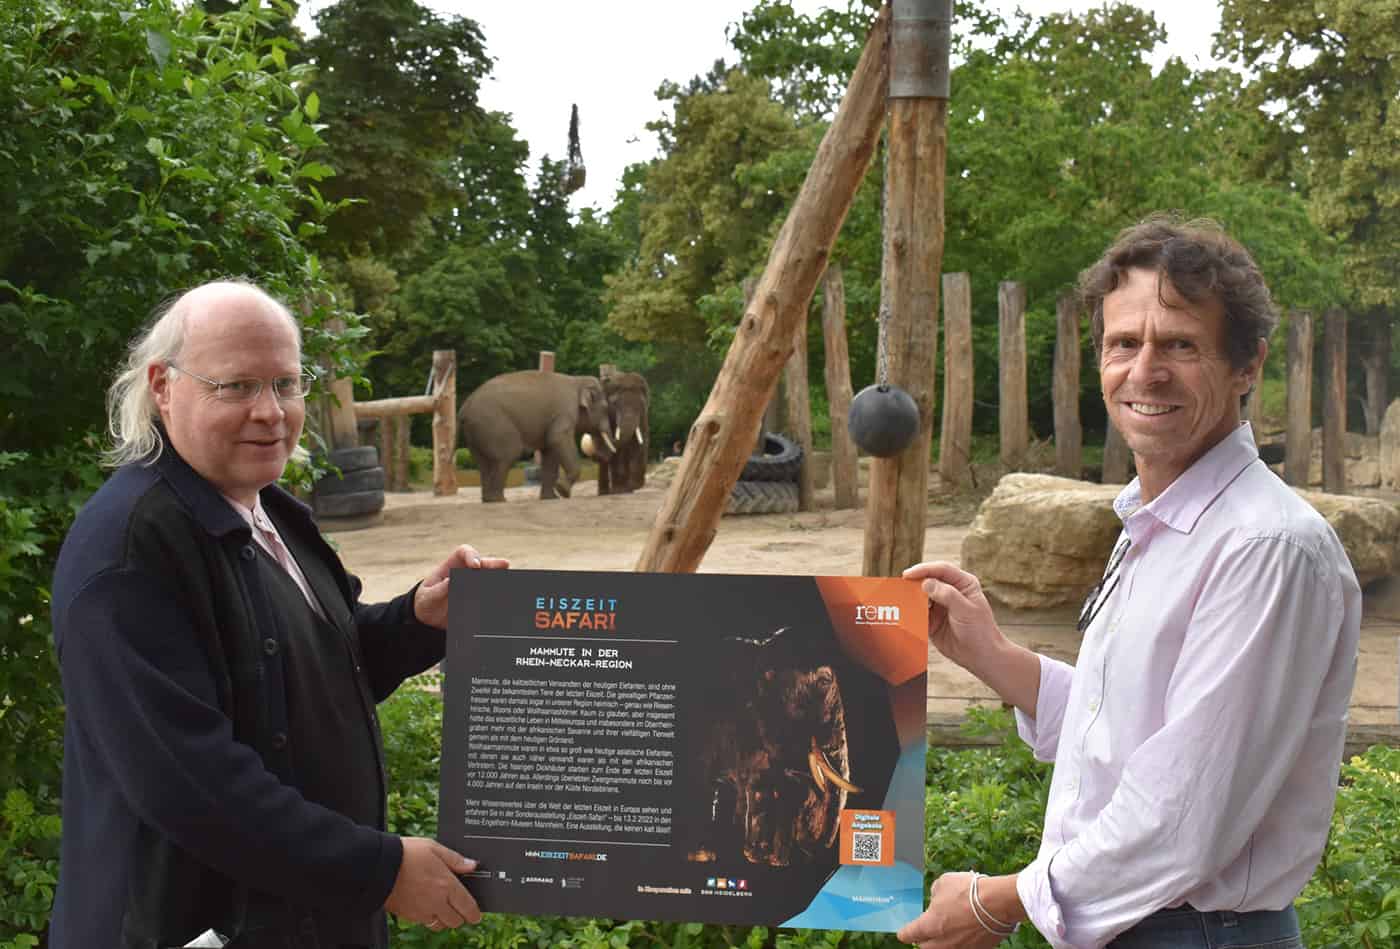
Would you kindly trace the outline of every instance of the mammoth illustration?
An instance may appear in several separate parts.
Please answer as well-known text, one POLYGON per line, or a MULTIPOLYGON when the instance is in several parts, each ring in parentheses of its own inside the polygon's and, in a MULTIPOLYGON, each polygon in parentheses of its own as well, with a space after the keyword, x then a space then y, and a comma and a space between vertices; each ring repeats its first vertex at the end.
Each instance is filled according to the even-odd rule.
POLYGON ((732 638, 725 642, 726 694, 733 713, 714 720, 699 753, 704 780, 701 819, 704 824, 700 845, 688 852, 687 859, 697 862, 735 859, 740 854, 750 863, 778 867, 817 860, 828 855, 838 836, 840 813, 850 795, 862 790, 851 782, 844 707, 837 677, 831 665, 805 658, 784 637, 785 627, 763 640, 732 638))
POLYGON ((602 457, 610 458, 616 449, 608 432, 607 400, 598 378, 537 371, 520 371, 497 376, 480 385, 463 403, 458 416, 464 445, 470 449, 481 471, 483 502, 503 501, 506 476, 511 465, 530 450, 540 451, 540 498, 568 497, 581 469, 576 445, 581 435, 590 435, 599 443, 596 449, 602 457))
MULTIPOLYGON (((644 485, 649 437, 649 390, 645 378, 638 373, 624 372, 604 375, 602 381, 608 402, 609 422, 616 453, 609 459, 599 458, 598 489, 599 495, 633 492, 644 485)), ((583 450, 593 458, 597 455, 591 439, 585 435, 583 450)))

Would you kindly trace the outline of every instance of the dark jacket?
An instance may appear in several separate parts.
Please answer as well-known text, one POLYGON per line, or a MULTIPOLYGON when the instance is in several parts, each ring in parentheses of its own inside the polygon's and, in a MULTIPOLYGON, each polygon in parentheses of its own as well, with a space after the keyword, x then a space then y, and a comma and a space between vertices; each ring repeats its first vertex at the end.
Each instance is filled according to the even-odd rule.
MULTIPOLYGON (((152 466, 130 465, 118 470, 80 512, 60 554, 53 587, 53 626, 67 706, 64 762, 62 862, 50 933, 50 949, 158 949, 182 945, 210 927, 235 938, 234 946, 320 949, 344 941, 323 929, 324 918, 375 920, 396 878, 402 855, 400 840, 378 828, 358 823, 302 795, 307 775, 339 764, 320 760, 315 742, 288 741, 289 685, 283 662, 288 633, 250 529, 223 497, 168 447, 152 466)), ((384 786, 382 751, 373 707, 406 677, 429 667, 443 656, 443 633, 415 621, 411 592, 379 606, 358 603, 359 586, 320 536, 306 507, 275 485, 261 491, 263 505, 303 567, 328 620, 350 640, 346 676, 357 676, 376 771, 356 778, 384 786)))

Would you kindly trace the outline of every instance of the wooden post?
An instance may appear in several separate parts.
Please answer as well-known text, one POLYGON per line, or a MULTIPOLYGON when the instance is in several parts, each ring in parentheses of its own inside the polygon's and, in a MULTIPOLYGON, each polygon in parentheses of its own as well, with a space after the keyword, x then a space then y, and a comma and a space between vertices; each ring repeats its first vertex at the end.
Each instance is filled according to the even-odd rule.
POLYGON ((1053 401, 1056 453, 1056 471, 1063 476, 1077 479, 1082 476, 1082 449, 1083 439, 1079 408, 1081 358, 1079 340, 1080 314, 1077 298, 1072 294, 1064 294, 1057 301, 1057 332, 1053 368, 1053 401))
MULTIPOLYGON (((352 382, 350 378, 336 375, 328 387, 331 398, 327 400, 326 412, 330 427, 330 440, 332 448, 341 449, 358 446, 359 442, 352 382)), ((327 327, 330 332, 337 334, 344 331, 343 321, 334 319, 327 321, 327 327)))
POLYGON ((433 480, 435 496, 451 496, 457 493, 455 456, 456 444, 456 371, 455 352, 451 350, 436 350, 433 355, 433 374, 436 402, 433 412, 433 445, 434 459, 433 480))
POLYGON ((1345 311, 1336 308, 1326 311, 1324 330, 1324 377, 1322 469, 1324 491, 1337 494, 1346 493, 1345 445, 1347 420, 1346 415, 1347 320, 1345 311))
POLYGON ((746 310, 705 407, 691 428, 682 460, 636 565, 640 571, 694 572, 715 535, 730 493, 757 439, 761 411, 773 390, 841 226, 872 155, 882 119, 888 67, 886 48, 889 32, 889 13, 883 9, 876 19, 841 106, 824 137, 801 190, 773 246, 751 308, 746 310))
POLYGON ((1363 369, 1366 395, 1364 408, 1365 434, 1374 436, 1379 434, 1384 414, 1389 404, 1388 377, 1391 354, 1391 327, 1388 312, 1378 309, 1363 325, 1368 344, 1361 348, 1361 358, 1363 369))
POLYGON ((1312 416, 1313 316, 1309 311, 1292 310, 1289 317, 1287 361, 1287 413, 1284 472, 1285 482, 1293 486, 1304 487, 1308 485, 1312 443, 1312 416))
MULTIPOLYGON (((411 415, 405 414, 394 417, 388 421, 392 422, 394 442, 392 480, 402 486, 399 490, 409 491, 410 479, 411 415)), ((386 478, 389 476, 386 467, 386 478)))
POLYGON ((538 367, 539 371, 546 372, 553 372, 555 365, 555 353, 552 351, 540 351, 538 367))
POLYGON ((407 485, 396 483, 394 476, 395 469, 393 465, 393 452, 396 446, 395 429, 397 418, 393 417, 377 419, 377 434, 378 460, 385 473, 385 490, 397 492, 407 490, 407 485))
POLYGON ((920 411, 917 437, 897 456, 872 460, 864 542, 863 573, 868 576, 895 576, 924 557, 939 311, 939 285, 944 239, 944 178, 947 143, 947 78, 951 0, 896 0, 893 7, 897 28, 892 31, 890 95, 888 121, 881 307, 888 314, 881 327, 889 381, 907 391, 920 411))
MULTIPOLYGON (((784 379, 780 378, 778 385, 766 403, 761 426, 756 438, 754 454, 763 455, 766 447, 765 432, 780 432, 783 428, 784 379)), ((745 313, 750 311, 758 280, 751 276, 744 278, 742 283, 745 313)))
POLYGON ((858 465, 857 452, 848 430, 849 409, 852 397, 846 324, 846 308, 843 271, 839 263, 831 263, 825 272, 823 288, 823 326, 825 365, 824 369, 828 396, 832 443, 832 478, 835 509, 854 509, 858 503, 858 465))
POLYGON ((951 485, 965 485, 971 482, 971 462, 970 458, 974 397, 974 361, 972 341, 972 305, 969 273, 962 272, 942 275, 944 325, 944 393, 939 456, 939 473, 944 482, 951 485))
POLYGON ((786 398, 787 434, 801 446, 804 458, 799 469, 799 511, 808 511, 812 509, 813 487, 813 472, 810 458, 812 450, 812 431, 808 377, 807 340, 807 324, 803 319, 795 335, 793 351, 786 364, 784 375, 786 398))
POLYGON ((1007 469, 1016 470, 1025 465, 1029 444, 1029 436, 1025 323, 1026 293, 1024 285, 1014 281, 1002 281, 998 289, 999 323, 1000 401, 999 405, 1000 461, 1007 469))
POLYGON ((1126 484, 1130 479, 1132 455, 1122 436, 1110 420, 1108 421, 1103 455, 1102 482, 1106 484, 1126 484))

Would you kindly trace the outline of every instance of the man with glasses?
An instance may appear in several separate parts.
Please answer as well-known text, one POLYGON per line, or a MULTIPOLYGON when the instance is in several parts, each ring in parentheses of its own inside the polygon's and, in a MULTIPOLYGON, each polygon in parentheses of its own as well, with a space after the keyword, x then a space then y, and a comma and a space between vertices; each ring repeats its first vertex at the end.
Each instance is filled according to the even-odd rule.
POLYGON ((934 883, 928 910, 898 935, 926 949, 975 949, 997 945, 1027 919, 1058 949, 1188 949, 1225 946, 1301 947, 1294 904, 1326 845, 1358 649, 1361 594, 1345 551, 1327 523, 1264 465, 1240 410, 1261 369, 1277 316, 1262 275, 1246 250, 1212 224, 1155 215, 1125 232, 1080 279, 1080 293, 1091 320, 1107 414, 1134 454, 1137 475, 1113 504, 1124 526, 1107 571, 1081 610, 1082 643, 1075 667, 1033 653, 1003 636, 976 578, 948 563, 924 563, 905 571, 930 595, 931 641, 945 656, 977 675, 1016 709, 1019 732, 1040 759, 1055 762, 1039 856, 1018 873, 994 877, 965 872, 945 874, 934 883))
POLYGON ((54 949, 101 946, 150 949, 189 945, 245 947, 385 947, 386 910, 436 929, 479 920, 479 909, 458 878, 475 863, 426 838, 402 838, 385 832, 386 780, 375 703, 444 655, 449 570, 455 567, 502 568, 507 564, 462 545, 408 593, 384 604, 367 605, 302 504, 275 484, 299 444, 310 377, 302 368, 299 329, 286 308, 252 284, 227 280, 198 287, 175 300, 136 341, 108 396, 114 474, 81 511, 60 552, 52 596, 54 634, 66 699, 62 863, 48 946, 54 949))

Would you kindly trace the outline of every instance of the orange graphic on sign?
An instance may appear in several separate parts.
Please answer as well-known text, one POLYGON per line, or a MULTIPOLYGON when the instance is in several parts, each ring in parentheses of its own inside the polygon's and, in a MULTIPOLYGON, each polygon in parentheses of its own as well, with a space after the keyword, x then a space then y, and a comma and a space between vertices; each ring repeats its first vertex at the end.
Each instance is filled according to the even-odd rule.
POLYGON ((894 845, 895 815, 894 811, 846 809, 840 813, 840 861, 841 865, 864 866, 892 866, 895 861, 894 845))

